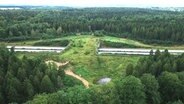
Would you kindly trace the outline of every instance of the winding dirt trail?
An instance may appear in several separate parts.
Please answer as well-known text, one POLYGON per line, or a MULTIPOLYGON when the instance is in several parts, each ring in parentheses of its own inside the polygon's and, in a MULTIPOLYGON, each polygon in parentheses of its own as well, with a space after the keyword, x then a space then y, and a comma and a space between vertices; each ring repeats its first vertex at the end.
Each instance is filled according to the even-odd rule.
POLYGON ((69 75, 81 81, 82 81, 82 82, 86 88, 89 88, 89 82, 83 78, 78 75, 74 73, 73 72, 72 70, 68 69, 69 70, 65 70, 65 74, 69 75))
MULTIPOLYGON (((67 69, 69 70, 65 70, 65 74, 73 77, 81 81, 86 88, 89 88, 89 82, 80 76, 74 73, 73 72, 71 69, 67 69)), ((52 60, 49 60, 45 62, 46 64, 53 63, 57 65, 58 69, 59 69, 59 67, 67 65, 69 62, 70 61, 68 61, 64 63, 60 63, 52 60)))

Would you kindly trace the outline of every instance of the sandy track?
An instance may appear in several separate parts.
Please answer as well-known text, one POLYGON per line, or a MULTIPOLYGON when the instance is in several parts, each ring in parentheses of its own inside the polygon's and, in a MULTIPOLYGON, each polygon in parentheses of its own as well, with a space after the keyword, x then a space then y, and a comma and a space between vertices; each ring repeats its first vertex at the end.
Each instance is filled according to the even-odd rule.
POLYGON ((81 81, 82 81, 82 82, 86 88, 89 88, 89 82, 83 78, 78 75, 74 73, 73 72, 73 71, 69 69, 70 70, 65 70, 65 74, 69 75, 81 81))
MULTIPOLYGON (((65 74, 73 77, 81 81, 86 88, 89 88, 89 82, 80 76, 74 73, 73 72, 72 70, 68 69, 69 70, 65 70, 65 74)), ((59 70, 59 67, 67 65, 69 62, 70 61, 64 62, 66 63, 61 63, 51 60, 44 62, 47 64, 52 63, 56 64, 56 65, 58 68, 59 70)))
POLYGON ((47 64, 52 63, 56 64, 56 65, 58 68, 59 70, 59 67, 67 65, 69 62, 70 61, 64 62, 66 63, 61 63, 51 60, 44 62, 47 64))

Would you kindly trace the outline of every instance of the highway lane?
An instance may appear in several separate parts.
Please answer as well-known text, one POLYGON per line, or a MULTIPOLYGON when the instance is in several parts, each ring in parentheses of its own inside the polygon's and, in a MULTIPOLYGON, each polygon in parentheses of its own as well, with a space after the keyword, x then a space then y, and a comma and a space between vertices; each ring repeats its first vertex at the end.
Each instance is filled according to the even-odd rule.
POLYGON ((66 47, 50 47, 38 46, 7 46, 7 47, 10 51, 12 47, 13 47, 15 52, 54 52, 59 53, 63 51, 63 49, 64 51, 66 47))
MULTIPOLYGON (((99 48, 98 50, 98 54, 120 54, 135 55, 149 55, 151 50, 153 50, 153 55, 155 53, 157 49, 145 49, 131 48, 99 48)), ((179 55, 183 53, 184 53, 184 50, 168 50, 169 53, 175 55, 179 55)), ((160 52, 164 52, 166 50, 161 49, 160 52)))

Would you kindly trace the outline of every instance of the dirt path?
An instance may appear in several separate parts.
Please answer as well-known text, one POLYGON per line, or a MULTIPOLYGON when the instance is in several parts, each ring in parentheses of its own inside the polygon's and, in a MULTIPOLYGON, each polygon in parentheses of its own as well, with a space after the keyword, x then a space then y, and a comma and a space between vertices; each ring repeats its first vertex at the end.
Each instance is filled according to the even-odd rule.
MULTIPOLYGON (((79 80, 83 83, 86 88, 89 88, 89 82, 80 76, 74 73, 73 72, 72 70, 68 69, 69 70, 65 70, 65 74, 73 77, 79 80)), ((45 62, 46 64, 53 63, 57 65, 57 66, 59 70, 59 67, 67 65, 69 62, 70 61, 64 62, 66 63, 61 63, 51 60, 45 62)))
POLYGON ((47 64, 52 63, 56 64, 57 67, 59 68, 59 67, 67 65, 69 62, 70 61, 64 62, 66 63, 61 63, 51 60, 44 62, 47 64))
POLYGON ((65 70, 65 74, 69 75, 81 81, 82 81, 82 82, 86 88, 89 88, 89 82, 83 78, 78 75, 77 76, 74 72, 73 74, 73 71, 69 69, 70 70, 65 70))

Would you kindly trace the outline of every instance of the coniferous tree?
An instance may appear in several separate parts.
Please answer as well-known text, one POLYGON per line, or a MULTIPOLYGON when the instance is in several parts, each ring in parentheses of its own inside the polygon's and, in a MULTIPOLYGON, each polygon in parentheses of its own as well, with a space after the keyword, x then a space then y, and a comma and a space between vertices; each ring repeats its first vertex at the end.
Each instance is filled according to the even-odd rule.
POLYGON ((55 90, 53 88, 54 86, 48 75, 45 75, 42 80, 41 83, 41 87, 40 88, 41 92, 49 92, 47 93, 52 92, 55 90))
POLYGON ((127 76, 127 77, 122 80, 123 81, 118 82, 117 87, 118 92, 121 103, 122 104, 146 104, 146 98, 144 90, 144 87, 140 80, 140 79, 137 78, 133 76, 127 76))
POLYGON ((146 96, 146 100, 147 104, 160 104, 161 102, 160 94, 158 90, 159 90, 159 84, 155 77, 153 75, 149 74, 145 74, 141 77, 141 81, 144 85, 145 92, 146 96))
POLYGON ((128 75, 132 75, 133 73, 134 68, 132 64, 128 64, 128 66, 126 68, 126 73, 127 77, 128 75))

